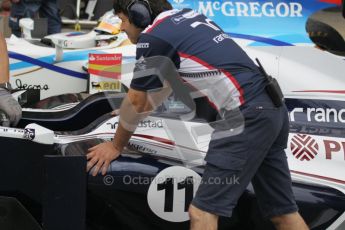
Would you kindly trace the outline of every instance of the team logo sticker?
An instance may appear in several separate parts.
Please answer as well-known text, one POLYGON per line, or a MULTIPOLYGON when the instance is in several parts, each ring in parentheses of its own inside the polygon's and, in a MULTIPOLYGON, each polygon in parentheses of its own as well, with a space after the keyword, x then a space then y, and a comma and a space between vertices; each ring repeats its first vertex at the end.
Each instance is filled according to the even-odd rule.
POLYGON ((190 169, 180 166, 172 166, 161 171, 152 181, 149 188, 148 192, 147 199, 149 206, 154 213, 159 217, 165 220, 172 222, 183 222, 189 220, 188 208, 199 186, 201 178, 197 173, 190 169))
POLYGON ((292 153, 295 158, 304 161, 304 160, 309 161, 315 158, 318 153, 319 147, 319 146, 315 139, 308 135, 298 134, 292 137, 290 144, 290 148, 292 153))

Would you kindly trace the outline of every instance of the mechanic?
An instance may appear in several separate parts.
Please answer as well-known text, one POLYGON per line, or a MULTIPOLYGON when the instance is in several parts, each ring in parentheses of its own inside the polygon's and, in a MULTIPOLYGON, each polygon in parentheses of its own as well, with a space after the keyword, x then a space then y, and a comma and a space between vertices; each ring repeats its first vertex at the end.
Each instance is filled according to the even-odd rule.
POLYGON ((32 18, 36 17, 38 13, 41 18, 47 18, 48 22, 48 34, 53 34, 61 32, 61 19, 58 8, 57 4, 57 0, 11 0, 12 4, 10 17, 9 21, 9 25, 12 30, 12 33, 18 37, 21 37, 21 29, 19 25, 19 20, 22 18, 28 17, 32 18))
MULTIPOLYGON (((259 69, 239 46, 211 20, 200 14, 189 9, 173 10, 170 4, 163 0, 116 0, 114 4, 115 13, 119 16, 122 21, 121 29, 126 32, 132 43, 137 44, 137 51, 136 56, 138 68, 142 67, 142 59, 157 56, 165 56, 172 60, 184 81, 206 94, 210 103, 216 110, 230 113, 239 108, 245 120, 244 131, 237 135, 229 135, 223 138, 214 138, 218 131, 216 127, 211 140, 205 160, 207 162, 200 186, 189 209, 192 230, 210 229, 217 229, 218 216, 231 216, 239 198, 251 181, 253 185, 263 217, 270 219, 277 229, 309 229, 299 214, 292 190, 291 178, 284 149, 286 148, 289 128, 287 110, 284 103, 276 104, 274 98, 265 91, 268 81, 259 69), (239 177, 239 183, 231 183, 207 184, 210 179, 218 178, 223 181, 234 176, 239 177)), ((89 149, 87 170, 93 169, 92 173, 95 177, 100 170, 104 176, 112 160, 116 159, 127 144, 139 120, 148 115, 150 111, 156 105, 151 105, 149 95, 153 89, 162 88, 166 86, 156 75, 132 79, 129 91, 120 108, 120 121, 113 142, 105 142, 89 149)))
POLYGON ((11 126, 16 126, 19 121, 21 117, 22 112, 21 107, 18 102, 18 101, 13 98, 10 91, 12 90, 11 85, 9 82, 9 60, 6 43, 5 39, 2 33, 0 31, 0 111, 2 111, 6 113, 9 118, 11 126))

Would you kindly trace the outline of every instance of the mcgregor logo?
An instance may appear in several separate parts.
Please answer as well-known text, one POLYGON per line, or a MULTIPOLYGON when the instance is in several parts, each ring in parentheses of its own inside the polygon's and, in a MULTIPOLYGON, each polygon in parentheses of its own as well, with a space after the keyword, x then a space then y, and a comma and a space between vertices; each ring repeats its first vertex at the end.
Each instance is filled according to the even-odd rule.
POLYGON ((290 147, 291 151, 295 158, 296 158, 302 161, 306 160, 309 161, 315 158, 315 157, 318 153, 319 147, 315 139, 307 135, 299 134, 296 135, 295 134, 291 140, 290 145, 290 147))

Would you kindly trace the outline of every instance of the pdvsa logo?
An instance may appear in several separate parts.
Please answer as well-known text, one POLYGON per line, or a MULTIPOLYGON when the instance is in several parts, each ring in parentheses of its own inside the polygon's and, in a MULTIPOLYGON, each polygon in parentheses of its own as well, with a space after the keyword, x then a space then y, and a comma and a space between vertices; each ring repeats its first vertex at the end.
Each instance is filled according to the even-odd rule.
POLYGON ((294 157, 302 161, 306 160, 307 161, 313 160, 318 153, 319 147, 319 146, 315 139, 314 139, 308 135, 299 134, 295 135, 294 135, 292 139, 291 138, 290 147, 291 151, 294 157))
POLYGON ((290 139, 289 144, 290 150, 292 155, 297 159, 301 161, 310 161, 317 157, 317 160, 336 161, 341 161, 339 162, 345 161, 345 139, 343 138, 325 137, 315 136, 303 134, 294 134, 290 139))

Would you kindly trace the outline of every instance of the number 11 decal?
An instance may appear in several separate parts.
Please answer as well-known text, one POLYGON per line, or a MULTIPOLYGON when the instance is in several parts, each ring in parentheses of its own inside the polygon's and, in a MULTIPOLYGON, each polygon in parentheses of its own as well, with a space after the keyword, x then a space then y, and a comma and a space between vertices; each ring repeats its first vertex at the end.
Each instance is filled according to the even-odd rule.
POLYGON ((174 178, 167 178, 163 183, 157 184, 157 191, 165 190, 165 199, 164 208, 164 212, 173 212, 173 207, 174 189, 174 178))
POLYGON ((154 213, 161 218, 173 222, 181 222, 189 220, 188 209, 191 202, 200 183, 201 177, 197 173, 190 169, 185 168, 180 166, 173 166, 163 170, 155 177, 150 186, 147 197, 149 206, 154 213))
MULTIPOLYGON (((164 212, 173 212, 173 207, 174 187, 174 178, 167 178, 163 183, 159 184, 157 184, 157 191, 165 190, 165 197, 164 212)), ((181 182, 177 183, 177 189, 179 190, 184 189, 185 191, 185 204, 184 211, 187 212, 188 210, 189 205, 191 202, 193 198, 194 191, 193 182, 193 177, 189 175, 186 179, 181 182)))
POLYGON ((185 191, 185 209, 184 207, 185 212, 188 212, 189 205, 191 202, 194 196, 194 190, 193 181, 193 177, 191 176, 187 176, 185 180, 179 183, 178 184, 178 189, 184 189, 185 191))

